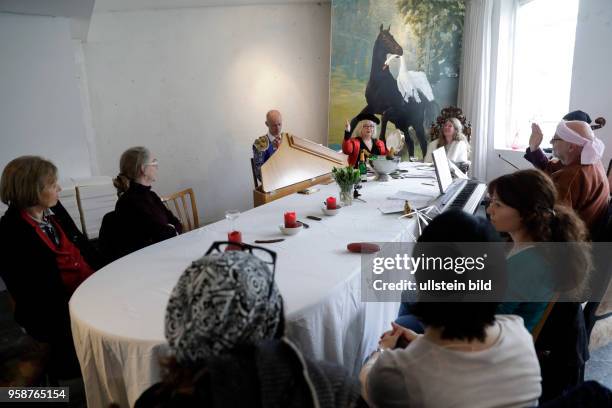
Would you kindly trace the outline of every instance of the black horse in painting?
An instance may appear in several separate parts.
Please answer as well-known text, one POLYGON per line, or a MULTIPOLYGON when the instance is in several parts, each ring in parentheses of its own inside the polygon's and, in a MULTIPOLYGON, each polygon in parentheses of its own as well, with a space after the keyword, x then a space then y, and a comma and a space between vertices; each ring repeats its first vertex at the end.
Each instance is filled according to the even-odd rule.
MULTIPOLYGON (((381 24, 379 34, 374 44, 371 69, 365 93, 367 105, 360 113, 382 114, 380 137, 384 142, 387 123, 389 121, 404 133, 408 147, 409 155, 414 157, 414 144, 408 133, 408 129, 411 125, 416 133, 423 155, 427 152, 427 141, 425 135, 424 120, 425 112, 431 103, 419 89, 418 91, 421 102, 417 102, 412 96, 405 100, 398 88, 397 82, 385 64, 388 54, 403 55, 403 49, 389 32, 390 27, 385 30, 381 24)), ((351 123, 351 129, 357 124, 354 117, 351 123)))

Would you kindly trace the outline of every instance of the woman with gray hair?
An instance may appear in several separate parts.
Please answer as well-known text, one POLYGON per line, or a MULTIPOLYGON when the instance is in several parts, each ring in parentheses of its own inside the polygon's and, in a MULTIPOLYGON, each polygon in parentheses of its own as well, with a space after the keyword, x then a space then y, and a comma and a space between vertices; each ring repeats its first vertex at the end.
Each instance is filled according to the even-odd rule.
POLYGON ((274 265, 276 254, 264 248, 241 244, 233 244, 229 247, 243 250, 228 250, 228 243, 215 243, 205 256, 195 261, 184 272, 171 293, 166 312, 165 333, 172 353, 171 357, 162 363, 165 370, 163 381, 146 390, 135 404, 135 408, 158 407, 314 407, 352 407, 359 399, 359 385, 340 368, 324 363, 315 363, 303 357, 294 345, 284 337, 284 322, 282 298, 274 281, 274 265), (215 249, 223 252, 210 254, 215 249))
POLYGON ((117 226, 113 229, 118 232, 114 238, 116 249, 119 255, 125 255, 147 246, 175 236, 182 232, 182 226, 180 222, 165 206, 158 195, 151 190, 152 183, 156 181, 159 163, 146 147, 138 146, 126 150, 122 155, 120 161, 120 172, 113 181, 119 196, 115 209, 117 226))
POLYGON ((441 147, 445 147, 447 158, 456 164, 463 163, 470 164, 470 152, 471 148, 466 136, 463 133, 463 127, 459 119, 452 117, 445 122, 438 138, 429 143, 426 154, 424 158, 424 162, 429 163, 433 162, 432 155, 434 150, 441 147))

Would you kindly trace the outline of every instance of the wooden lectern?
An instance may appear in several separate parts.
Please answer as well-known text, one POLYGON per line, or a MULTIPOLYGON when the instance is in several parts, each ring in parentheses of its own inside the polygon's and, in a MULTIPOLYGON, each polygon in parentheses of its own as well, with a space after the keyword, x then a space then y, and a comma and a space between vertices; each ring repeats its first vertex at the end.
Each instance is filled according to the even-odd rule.
POLYGON ((343 167, 348 165, 347 156, 321 145, 293 135, 284 135, 278 150, 261 166, 262 185, 253 190, 254 203, 255 207, 307 188, 314 185, 329 182, 331 178, 331 172, 334 167, 343 167))

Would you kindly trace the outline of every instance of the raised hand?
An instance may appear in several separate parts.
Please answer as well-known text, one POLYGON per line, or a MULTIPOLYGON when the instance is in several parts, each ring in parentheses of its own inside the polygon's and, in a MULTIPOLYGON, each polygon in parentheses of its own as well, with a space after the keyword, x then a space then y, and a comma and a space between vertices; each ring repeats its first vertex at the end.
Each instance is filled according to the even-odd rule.
POLYGON ((533 151, 537 150, 542 142, 543 138, 543 134, 541 130, 541 129, 537 123, 532 123, 531 128, 532 128, 532 132, 529 141, 529 147, 531 151, 533 151))
POLYGON ((347 118, 345 125, 345 131, 350 132, 351 128, 349 120, 347 118))

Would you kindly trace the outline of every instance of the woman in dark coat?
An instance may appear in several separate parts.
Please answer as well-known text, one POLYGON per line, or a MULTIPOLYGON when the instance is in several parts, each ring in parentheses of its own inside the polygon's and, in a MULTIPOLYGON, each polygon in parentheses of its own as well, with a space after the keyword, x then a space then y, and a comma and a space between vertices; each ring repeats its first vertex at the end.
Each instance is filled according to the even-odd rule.
POLYGON ((207 255, 193 262, 182 274, 172 292, 166 309, 165 334, 172 354, 163 362, 164 370, 163 381, 154 385, 144 392, 135 404, 135 408, 208 407, 289 407, 350 408, 360 403, 358 382, 348 376, 342 368, 325 362, 315 362, 305 358, 293 344, 284 337, 284 321, 282 299, 274 280, 273 266, 254 254, 263 255, 261 248, 251 247, 253 254, 237 250, 207 255))
POLYGON ((182 232, 182 226, 180 222, 165 206, 158 195, 151 190, 151 184, 157 180, 158 160, 154 159, 146 147, 132 147, 123 153, 120 160, 120 172, 114 180, 114 184, 117 189, 119 197, 115 208, 117 227, 116 245, 120 255, 125 255, 147 246, 175 236, 182 232))
POLYGON ((4 169, 0 183, 0 199, 10 207, 0 221, 0 246, 3 252, 0 273, 15 303, 15 319, 35 340, 49 344, 50 360, 50 373, 57 378, 71 378, 81 375, 73 344, 68 307, 68 301, 76 288, 99 267, 99 257, 58 200, 58 195, 61 190, 57 182, 57 169, 51 162, 36 156, 24 156, 11 161, 4 169))

